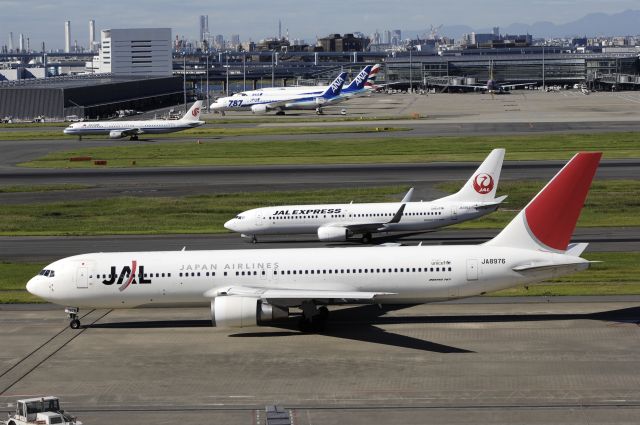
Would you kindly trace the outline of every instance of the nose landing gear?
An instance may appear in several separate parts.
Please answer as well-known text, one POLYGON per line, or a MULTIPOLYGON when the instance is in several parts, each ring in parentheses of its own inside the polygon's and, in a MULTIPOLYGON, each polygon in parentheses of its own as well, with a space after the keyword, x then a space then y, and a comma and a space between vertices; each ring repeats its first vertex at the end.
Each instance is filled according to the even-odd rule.
POLYGON ((79 329, 81 325, 80 321, 78 318, 79 309, 75 307, 67 307, 66 306, 65 311, 70 319, 70 328, 75 329, 79 329))

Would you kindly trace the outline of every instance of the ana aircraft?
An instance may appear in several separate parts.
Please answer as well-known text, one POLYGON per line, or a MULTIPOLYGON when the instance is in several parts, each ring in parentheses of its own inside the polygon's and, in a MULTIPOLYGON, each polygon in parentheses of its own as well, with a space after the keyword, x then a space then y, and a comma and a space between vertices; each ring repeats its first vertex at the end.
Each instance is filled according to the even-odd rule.
POLYGON ((458 246, 389 246, 334 248, 191 251, 90 253, 64 258, 47 266, 26 284, 29 292, 50 302, 67 306, 72 328, 79 328, 78 308, 110 308, 210 306, 214 326, 241 327, 268 324, 275 320, 288 318, 290 307, 301 307, 300 327, 304 330, 321 329, 328 315, 327 305, 346 304, 414 304, 468 297, 557 277, 589 268, 590 262, 579 257, 588 244, 569 244, 602 153, 580 153, 575 155, 512 221, 493 239, 480 245, 458 246))
POLYGON ((197 127, 205 124, 205 122, 199 120, 202 105, 202 101, 196 101, 182 118, 178 120, 149 120, 127 121, 106 121, 84 122, 75 123, 64 129, 64 134, 69 135, 76 135, 81 141, 83 135, 107 135, 113 139, 128 137, 132 140, 138 140, 138 135, 149 134, 159 134, 175 132, 197 127))
POLYGON ((281 92, 274 90, 254 91, 237 93, 232 96, 220 98, 210 105, 212 110, 223 113, 228 110, 250 110, 254 113, 262 114, 271 111, 276 111, 276 114, 283 115, 285 110, 296 109, 315 109, 319 114, 322 113, 322 106, 326 105, 334 101, 340 95, 347 73, 343 72, 321 93, 309 92, 297 93, 281 92))
POLYGON ((297 234, 316 234, 321 241, 347 241, 361 234, 363 243, 370 243, 374 233, 427 231, 477 218, 495 211, 506 196, 496 198, 496 195, 505 149, 494 149, 461 189, 455 194, 429 202, 411 202, 412 189, 400 203, 329 204, 319 205, 295 205, 259 208, 243 212, 224 224, 227 229, 240 233, 245 237, 249 237, 255 244, 258 235, 297 234))
MULTIPOLYGON (((359 96, 371 92, 372 89, 367 85, 372 74, 372 69, 376 66, 376 74, 379 67, 378 63, 373 66, 369 65, 365 66, 347 86, 342 89, 340 93, 331 103, 338 103, 346 100, 350 98, 359 96)), ((321 94, 326 88, 326 86, 292 86, 290 87, 274 87, 262 89, 264 92, 268 91, 274 93, 280 93, 315 94, 321 94)), ((249 96, 253 92, 259 92, 259 90, 256 91, 246 92, 249 96)))

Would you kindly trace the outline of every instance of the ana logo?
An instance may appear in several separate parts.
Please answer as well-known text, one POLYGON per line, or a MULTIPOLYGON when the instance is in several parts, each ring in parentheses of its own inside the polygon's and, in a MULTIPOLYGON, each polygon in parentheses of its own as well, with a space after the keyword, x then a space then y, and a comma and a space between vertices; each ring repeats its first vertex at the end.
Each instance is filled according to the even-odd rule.
POLYGON ((197 117, 200 112, 200 108, 196 107, 197 108, 194 108, 192 112, 192 116, 197 117))
POLYGON ((344 82, 344 80, 342 77, 338 77, 331 85, 331 87, 333 91, 337 91, 344 82))
POLYGON ((357 83, 356 83, 358 86, 362 84, 362 83, 368 76, 368 75, 364 70, 360 72, 355 79, 357 83))
POLYGON ((488 174, 483 173, 475 176, 473 182, 473 186, 476 192, 481 194, 485 194, 489 193, 493 190, 494 186, 493 178, 488 174))
POLYGON ((103 285, 111 285, 115 283, 120 286, 119 291, 123 291, 132 284, 150 284, 152 279, 146 279, 144 275, 144 266, 139 266, 138 278, 139 282, 136 281, 137 261, 132 259, 131 267, 127 266, 123 266, 119 274, 116 273, 116 266, 110 266, 110 274, 106 277, 110 278, 102 281, 103 285))

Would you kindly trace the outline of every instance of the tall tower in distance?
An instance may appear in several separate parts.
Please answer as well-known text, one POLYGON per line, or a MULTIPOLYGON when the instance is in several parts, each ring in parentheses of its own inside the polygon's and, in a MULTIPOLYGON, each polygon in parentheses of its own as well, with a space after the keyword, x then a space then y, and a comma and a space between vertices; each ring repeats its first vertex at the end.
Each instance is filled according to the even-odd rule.
POLYGON ((88 51, 92 52, 94 51, 95 35, 95 20, 91 19, 89 22, 89 42, 88 51))
POLYGON ((70 21, 65 21, 65 53, 70 53, 71 51, 71 32, 70 21))
POLYGON ((13 46, 13 32, 10 32, 9 39, 9 52, 12 52, 14 47, 13 46))
POLYGON ((282 37, 282 29, 281 20, 279 20, 278 25, 278 39, 281 39, 282 37))
POLYGON ((208 15, 200 15, 199 30, 199 38, 201 42, 205 41, 207 38, 209 33, 208 20, 208 15))
POLYGON ((24 45, 24 37, 23 33, 20 33, 19 36, 19 51, 20 53, 24 53, 25 52, 24 45))

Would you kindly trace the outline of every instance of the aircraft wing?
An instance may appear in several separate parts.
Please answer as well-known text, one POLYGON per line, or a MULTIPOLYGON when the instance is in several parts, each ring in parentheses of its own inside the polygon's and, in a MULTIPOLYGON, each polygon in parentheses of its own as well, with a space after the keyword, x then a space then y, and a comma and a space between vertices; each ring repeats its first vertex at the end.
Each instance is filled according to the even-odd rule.
MULTIPOLYGON (((345 224, 335 224, 336 226, 345 227, 355 234, 367 233, 368 232, 385 231, 388 224, 393 224, 398 223, 402 217, 406 205, 407 204, 403 203, 392 219, 386 222, 363 223, 361 224, 356 223, 344 225, 345 224)), ((411 191, 407 195, 411 195, 411 191)))
POLYGON ((533 86, 537 85, 537 83, 531 82, 532 83, 527 83, 507 84, 503 84, 499 85, 503 88, 512 89, 519 87, 522 87, 533 86))
POLYGON ((294 301, 317 300, 324 300, 337 302, 358 301, 373 302, 376 297, 384 295, 393 295, 393 293, 383 292, 350 291, 334 290, 296 289, 282 289, 260 288, 239 286, 235 287, 217 288, 206 292, 204 295, 209 298, 213 298, 217 296, 247 296, 259 298, 267 301, 271 303, 276 303, 280 300, 290 303, 294 301))
POLYGON ((131 136, 136 135, 143 134, 143 131, 139 128, 135 128, 131 127, 133 128, 128 128, 121 130, 117 130, 115 131, 119 131, 122 137, 131 136))

